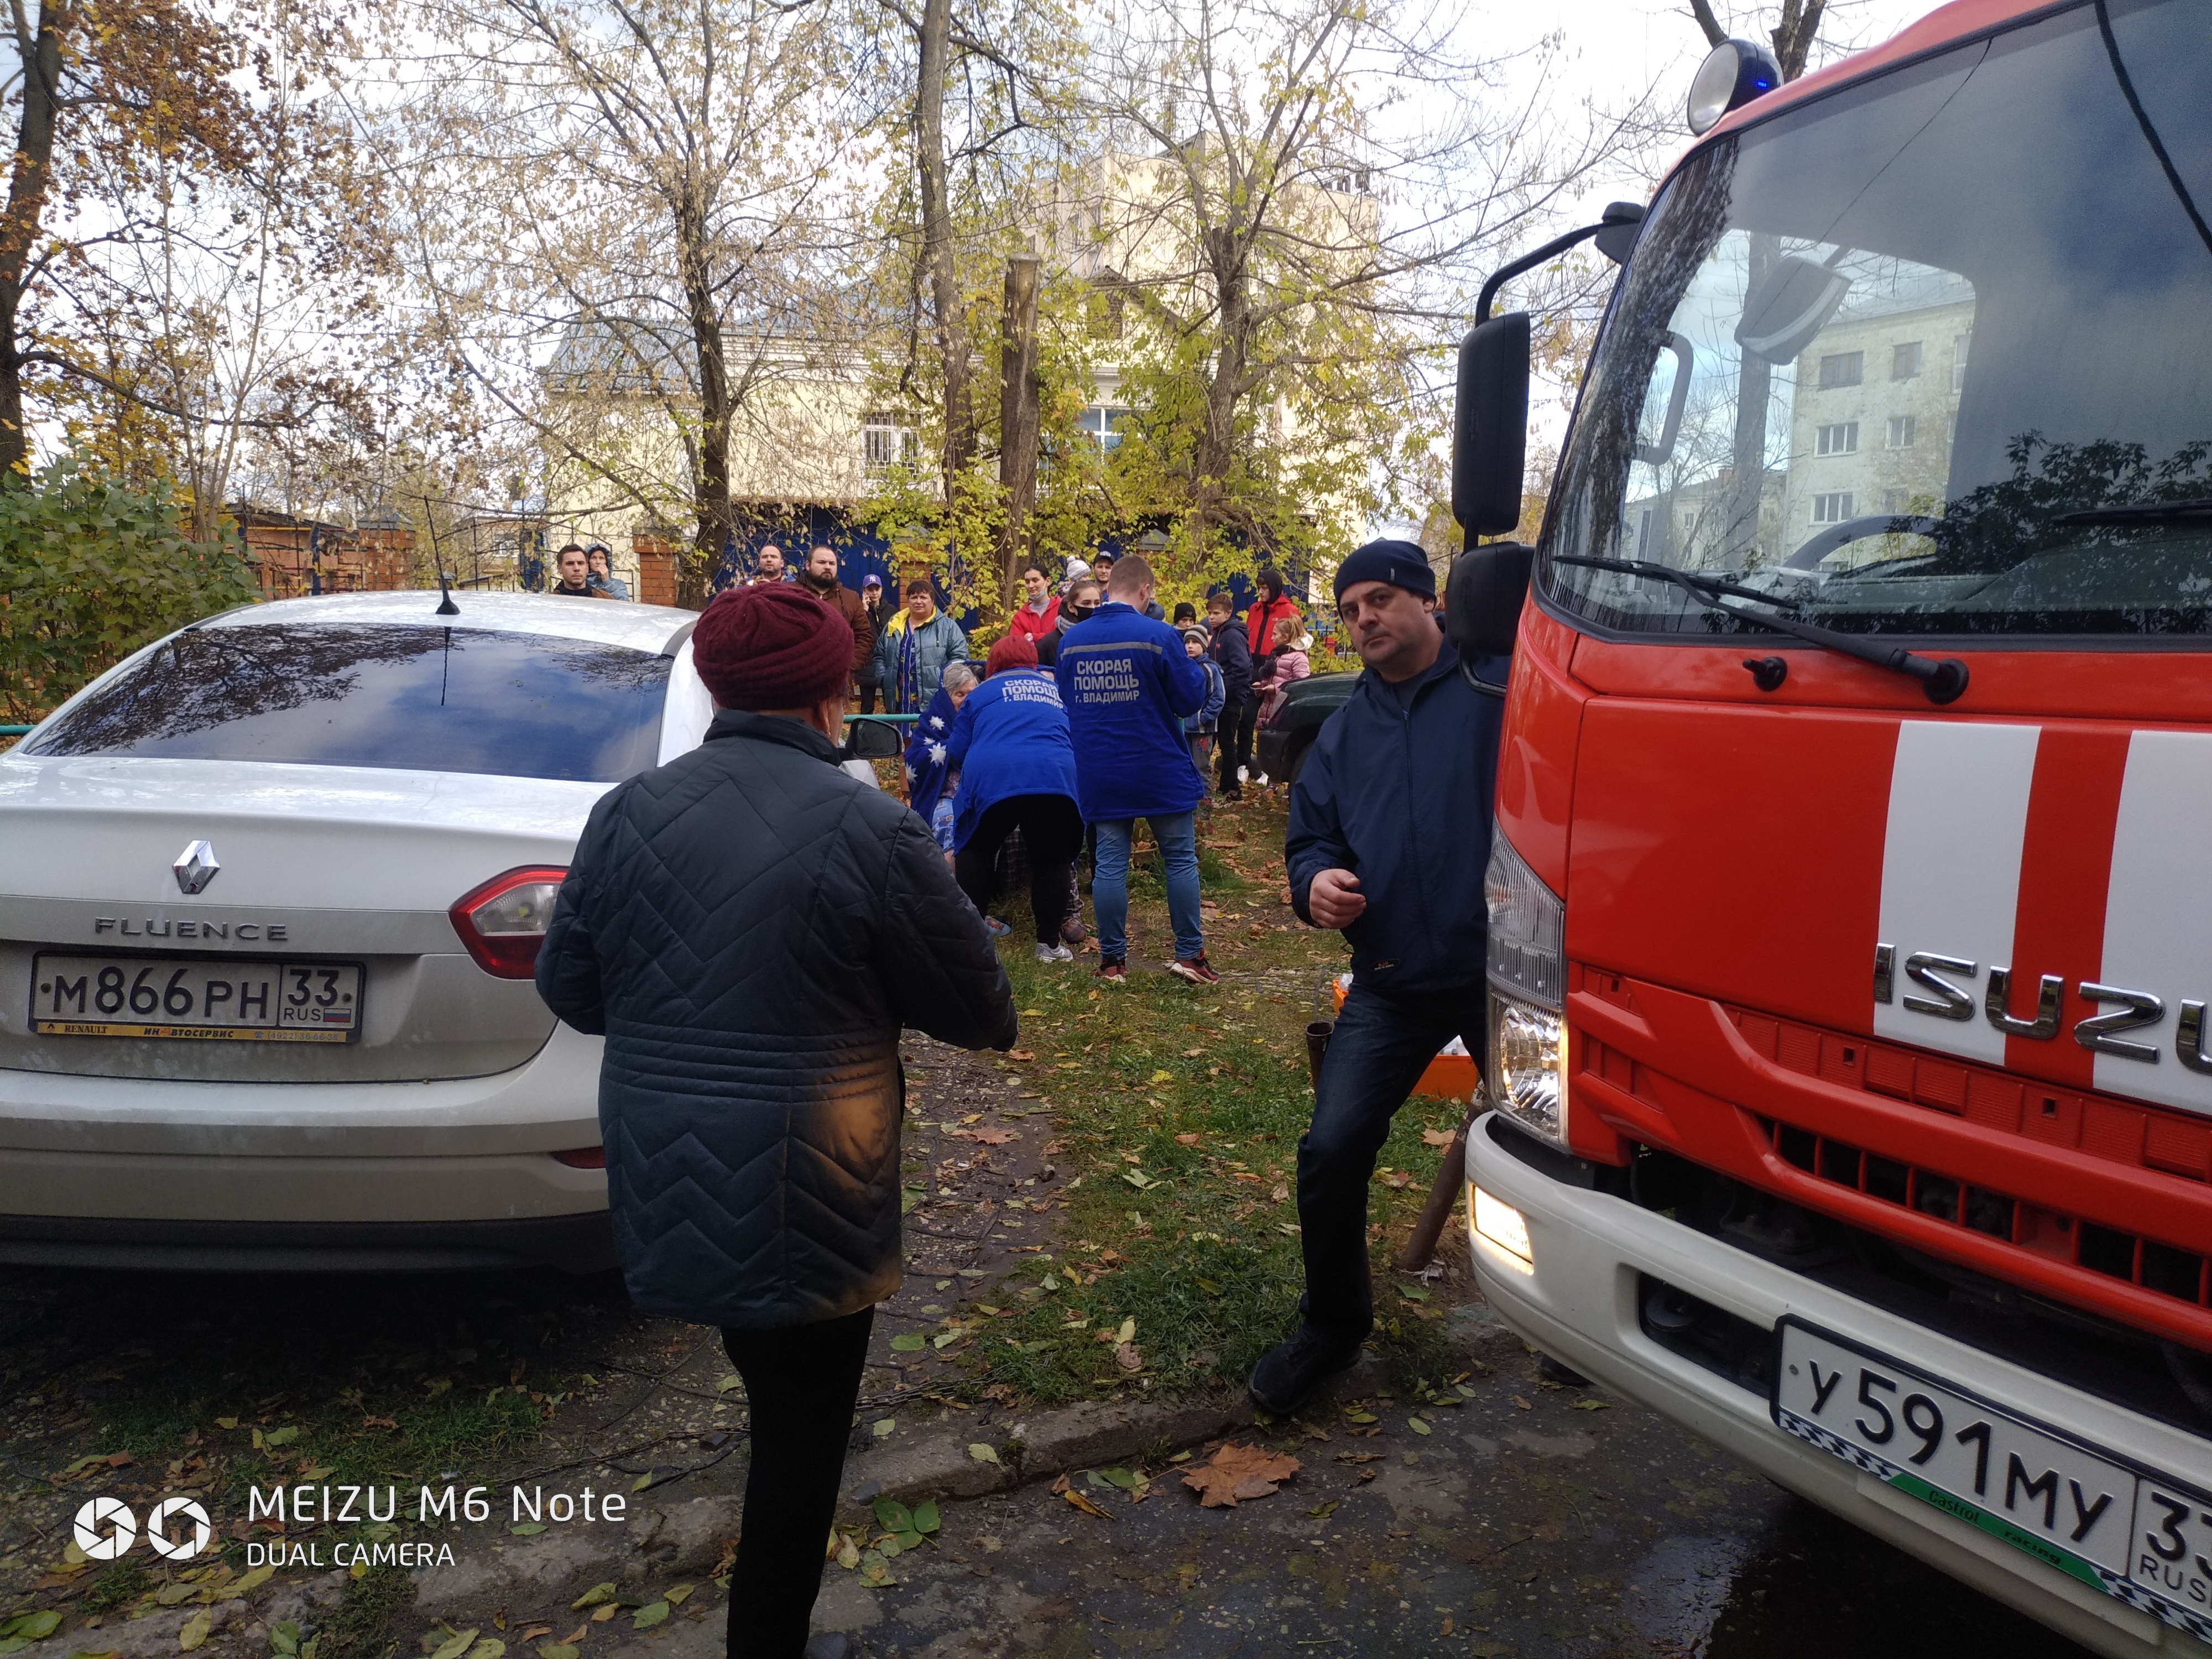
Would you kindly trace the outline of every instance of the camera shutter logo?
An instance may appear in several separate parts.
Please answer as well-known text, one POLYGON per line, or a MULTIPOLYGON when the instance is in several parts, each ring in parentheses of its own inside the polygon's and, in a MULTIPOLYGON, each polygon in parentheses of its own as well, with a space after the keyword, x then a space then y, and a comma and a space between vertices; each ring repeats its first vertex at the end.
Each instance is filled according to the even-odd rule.
POLYGON ((114 1498, 94 1498, 81 1507, 75 1518, 74 1534, 76 1544, 89 1560, 112 1560, 125 1553, 136 1540, 136 1522, 128 1507, 114 1498), (103 1536, 100 1528, 112 1522, 112 1531, 103 1536))
MULTIPOLYGON (((206 1509, 194 1498, 175 1496, 160 1501, 147 1516, 145 1535, 149 1547, 160 1556, 176 1560, 189 1559, 207 1549, 213 1540, 213 1526, 206 1509), (188 1536, 172 1536, 172 1522, 189 1524, 188 1536)), ((88 1560, 112 1560, 126 1553, 137 1540, 137 1528, 131 1510, 118 1499, 103 1496, 87 1501, 76 1514, 74 1540, 88 1560), (103 1534, 102 1527, 112 1528, 103 1534)))
POLYGON ((190 1498, 173 1497, 160 1501, 148 1515, 145 1528, 147 1541, 157 1554, 173 1559, 188 1559, 206 1549, 213 1540, 211 1519, 201 1504, 190 1498), (172 1516, 191 1523, 189 1539, 171 1536, 168 1528, 172 1516))

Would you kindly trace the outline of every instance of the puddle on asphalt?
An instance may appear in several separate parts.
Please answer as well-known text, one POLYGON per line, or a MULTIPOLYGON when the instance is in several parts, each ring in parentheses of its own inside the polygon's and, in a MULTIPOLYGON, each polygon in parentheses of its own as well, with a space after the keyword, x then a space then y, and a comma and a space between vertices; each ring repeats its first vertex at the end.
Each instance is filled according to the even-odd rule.
POLYGON ((1796 1659, 1863 1659, 1869 1653, 2003 1652, 2010 1659, 2090 1659, 2086 1650, 1801 1499, 1783 1505, 1771 1528, 1757 1537, 1675 1535, 1647 1553, 1630 1577, 1622 1609, 1654 1651, 1677 1659, 1767 1659, 1784 1652, 1796 1659))

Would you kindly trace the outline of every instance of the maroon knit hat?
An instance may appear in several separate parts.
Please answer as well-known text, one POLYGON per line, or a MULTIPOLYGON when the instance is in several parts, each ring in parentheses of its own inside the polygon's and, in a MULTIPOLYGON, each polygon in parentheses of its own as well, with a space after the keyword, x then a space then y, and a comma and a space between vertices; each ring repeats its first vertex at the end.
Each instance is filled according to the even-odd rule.
POLYGON ((726 589, 710 604, 692 631, 691 641, 696 670, 719 706, 751 710, 805 708, 821 702, 839 691, 849 674, 854 649, 853 630, 842 614, 794 583, 726 589))

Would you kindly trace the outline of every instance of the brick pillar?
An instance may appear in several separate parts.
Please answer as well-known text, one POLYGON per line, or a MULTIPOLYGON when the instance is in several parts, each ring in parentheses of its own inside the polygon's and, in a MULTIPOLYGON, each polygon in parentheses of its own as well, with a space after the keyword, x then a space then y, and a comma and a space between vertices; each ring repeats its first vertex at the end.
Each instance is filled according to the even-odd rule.
POLYGON ((633 552, 638 567, 638 602, 672 606, 676 603, 678 554, 675 545, 658 534, 639 530, 632 534, 633 552))

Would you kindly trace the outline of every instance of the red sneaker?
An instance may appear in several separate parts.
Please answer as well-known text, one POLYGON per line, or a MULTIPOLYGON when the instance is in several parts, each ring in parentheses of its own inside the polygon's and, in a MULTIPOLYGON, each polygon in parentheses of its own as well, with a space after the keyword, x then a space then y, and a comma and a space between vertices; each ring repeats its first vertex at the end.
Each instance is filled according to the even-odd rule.
POLYGON ((1197 957, 1190 959, 1177 959, 1168 965, 1166 972, 1191 983, 1201 986, 1217 985, 1221 982, 1219 975, 1211 966, 1202 951, 1197 957))
POLYGON ((1127 977, 1125 963, 1121 959, 1103 959, 1095 970, 1093 976, 1114 984, 1126 984, 1127 977))

